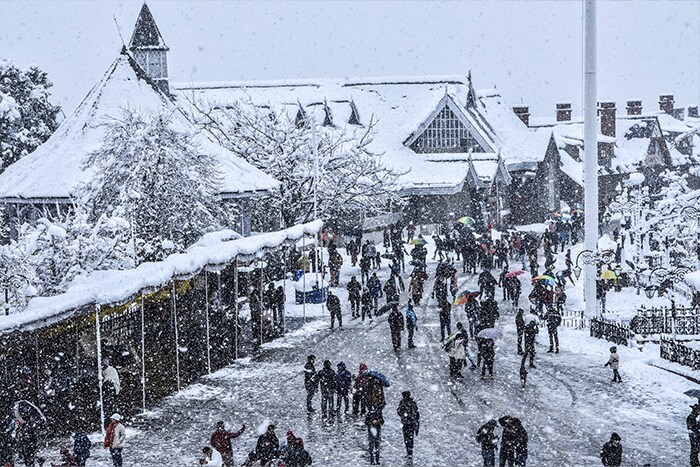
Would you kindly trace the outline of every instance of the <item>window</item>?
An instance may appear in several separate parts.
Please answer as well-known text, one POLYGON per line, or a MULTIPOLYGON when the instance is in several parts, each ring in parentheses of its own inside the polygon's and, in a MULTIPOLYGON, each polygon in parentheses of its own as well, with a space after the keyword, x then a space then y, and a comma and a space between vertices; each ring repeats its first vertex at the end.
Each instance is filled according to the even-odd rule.
POLYGON ((410 147, 417 153, 462 152, 485 152, 478 142, 474 138, 468 130, 457 117, 457 116, 449 107, 445 106, 438 114, 431 124, 427 127, 423 133, 410 147))

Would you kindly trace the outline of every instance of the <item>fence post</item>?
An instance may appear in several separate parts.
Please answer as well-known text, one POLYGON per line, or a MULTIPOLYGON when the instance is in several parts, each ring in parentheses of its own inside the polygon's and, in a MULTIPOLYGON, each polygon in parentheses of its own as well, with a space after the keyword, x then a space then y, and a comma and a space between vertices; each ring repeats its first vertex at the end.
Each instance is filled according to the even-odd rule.
POLYGON ((177 319, 177 310, 176 287, 176 283, 174 278, 172 284, 172 306, 174 326, 175 342, 176 371, 177 389, 179 391, 181 386, 180 375, 179 352, 179 335, 177 319))
POLYGON ((105 429, 104 425, 105 417, 103 399, 103 384, 102 361, 101 339, 100 318, 100 305, 96 304, 95 308, 96 330, 97 358, 97 367, 99 392, 100 406, 100 425, 102 434, 104 437, 105 429))
POLYGON ((145 365, 145 335, 144 296, 142 291, 141 296, 141 374, 142 396, 142 408, 145 413, 146 407, 146 388, 145 365))

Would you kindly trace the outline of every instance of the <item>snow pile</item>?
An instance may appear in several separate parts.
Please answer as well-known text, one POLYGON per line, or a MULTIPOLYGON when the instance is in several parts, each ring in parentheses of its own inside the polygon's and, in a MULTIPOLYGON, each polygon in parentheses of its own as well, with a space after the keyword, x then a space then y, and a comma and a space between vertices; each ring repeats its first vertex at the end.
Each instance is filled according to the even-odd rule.
POLYGON ((50 297, 36 297, 29 302, 24 312, 0 318, 0 333, 21 327, 28 328, 37 328, 57 321, 79 308, 93 304, 103 305, 124 302, 145 289, 159 288, 177 276, 193 276, 209 265, 221 265, 229 263, 235 259, 252 259, 263 254, 267 251, 298 240, 305 235, 313 236, 320 232, 324 222, 316 220, 279 231, 266 233, 250 237, 233 239, 236 235, 231 231, 206 235, 184 253, 180 253, 169 256, 164 261, 143 263, 134 269, 121 271, 96 271, 75 281, 65 293, 50 297))

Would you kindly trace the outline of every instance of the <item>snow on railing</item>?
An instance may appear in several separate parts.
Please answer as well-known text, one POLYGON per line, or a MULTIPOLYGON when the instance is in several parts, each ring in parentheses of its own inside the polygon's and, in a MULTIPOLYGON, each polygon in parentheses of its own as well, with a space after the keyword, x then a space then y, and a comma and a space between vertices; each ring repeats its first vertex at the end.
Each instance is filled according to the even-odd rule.
POLYGON ((183 253, 174 254, 159 262, 151 262, 143 263, 134 269, 118 271, 96 271, 82 278, 77 279, 64 293, 49 297, 36 297, 30 300, 24 311, 19 313, 0 317, 0 333, 20 328, 32 328, 60 318, 62 315, 89 304, 108 305, 126 301, 145 289, 159 288, 177 276, 195 275, 207 266, 225 265, 237 258, 250 260, 270 250, 294 243, 305 235, 314 236, 322 230, 323 223, 320 219, 311 222, 294 226, 283 230, 242 238, 234 238, 228 235, 207 235, 183 253))

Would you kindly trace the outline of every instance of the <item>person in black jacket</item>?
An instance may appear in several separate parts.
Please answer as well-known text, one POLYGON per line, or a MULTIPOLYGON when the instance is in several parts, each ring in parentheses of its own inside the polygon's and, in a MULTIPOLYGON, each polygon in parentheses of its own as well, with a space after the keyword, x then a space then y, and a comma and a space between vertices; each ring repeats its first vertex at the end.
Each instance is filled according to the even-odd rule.
POLYGON ((524 330, 525 340, 525 350, 522 359, 521 365, 523 368, 528 357, 529 357, 529 365, 531 368, 535 368, 534 362, 535 354, 535 347, 536 337, 539 332, 539 327, 536 319, 532 319, 529 323, 527 323, 524 330))
POLYGON ((368 287, 363 287, 363 292, 361 296, 361 317, 363 324, 366 316, 369 318, 370 324, 372 321, 372 311, 374 308, 374 298, 371 293, 368 287))
POLYGON ((484 467, 495 467, 495 452, 497 448, 497 444, 498 436, 495 435, 495 430, 499 423, 495 420, 491 420, 479 428, 476 437, 476 441, 481 444, 482 454, 484 463, 484 467))
POLYGON ((398 311, 398 307, 395 303, 391 308, 391 312, 389 313, 388 320, 390 328, 392 343, 393 347, 395 351, 399 351, 401 347, 401 334, 405 327, 405 321, 402 313, 398 311))
POLYGON ((550 345, 548 353, 559 353, 559 349, 558 328, 562 320, 561 316, 558 312, 554 307, 548 307, 545 317, 549 338, 550 345))
POLYGON ((604 444, 600 454, 603 466, 610 467, 619 467, 622 462, 622 451, 621 438, 617 433, 613 432, 608 442, 604 444))
POLYGON ((413 455, 414 437, 419 433, 420 419, 420 413, 416 402, 412 399, 410 391, 402 391, 402 399, 397 408, 397 413, 400 417, 403 428, 403 436, 408 458, 412 459, 413 455))
POLYGON ((509 467, 513 467, 515 460, 515 451, 518 438, 515 425, 515 418, 507 415, 507 416, 502 417, 498 420, 503 429, 501 440, 501 447, 499 455, 499 466, 502 467, 508 466, 509 467))
POLYGON ((342 323, 341 306, 339 298, 329 290, 328 295, 326 302, 326 305, 329 311, 330 315, 331 322, 330 329, 334 329, 335 321, 337 317, 338 323, 338 327, 342 329, 342 323))
POLYGON ((358 318, 360 315, 360 303, 362 287, 360 283, 357 281, 355 276, 352 276, 351 279, 347 285, 348 295, 349 300, 351 307, 352 318, 358 318))
POLYGON ((328 360, 324 360, 323 369, 318 374, 318 379, 321 392, 321 409, 323 418, 329 416, 333 416, 335 412, 334 397, 337 390, 337 384, 336 373, 332 368, 331 362, 328 360))
POLYGON ((479 318, 481 329, 487 328, 491 328, 495 327, 496 322, 500 317, 498 304, 492 296, 488 296, 487 298, 481 301, 481 305, 479 313, 479 318))
POLYGON ((307 412, 315 412, 315 410, 312 406, 312 400, 318 387, 318 379, 314 364, 316 356, 310 354, 307 358, 307 362, 304 367, 304 381, 305 387, 307 394, 307 412))
POLYGON ((278 457, 279 451, 279 440, 274 431, 276 427, 274 424, 270 424, 267 428, 266 432, 258 438, 255 450, 255 459, 259 461, 261 465, 265 465, 270 461, 278 457))
POLYGON ((284 460, 286 467, 304 467, 312 465, 312 459, 310 455, 304 447, 303 440, 295 436, 288 444, 287 449, 287 453, 284 460))
POLYGON ((518 308, 515 317, 516 328, 517 334, 517 351, 518 355, 523 355, 523 346, 522 346, 525 327, 524 317, 524 311, 522 308, 518 308))

